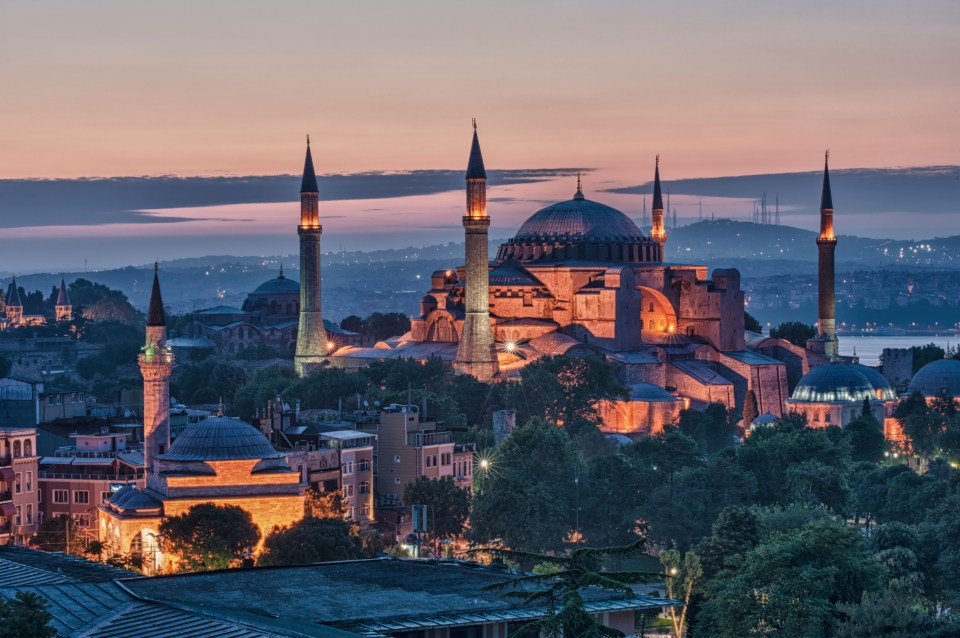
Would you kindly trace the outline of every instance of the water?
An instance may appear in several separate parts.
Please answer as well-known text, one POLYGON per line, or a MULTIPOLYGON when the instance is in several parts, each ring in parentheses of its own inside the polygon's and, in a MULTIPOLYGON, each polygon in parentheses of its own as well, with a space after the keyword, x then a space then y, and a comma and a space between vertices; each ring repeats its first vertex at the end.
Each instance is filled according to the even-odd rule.
POLYGON ((884 348, 908 348, 914 346, 922 346, 932 343, 944 349, 949 345, 955 347, 960 344, 960 339, 955 335, 951 337, 934 336, 930 335, 924 336, 844 336, 838 336, 840 354, 846 356, 853 355, 855 349, 860 362, 865 365, 874 366, 879 365, 880 356, 884 348))

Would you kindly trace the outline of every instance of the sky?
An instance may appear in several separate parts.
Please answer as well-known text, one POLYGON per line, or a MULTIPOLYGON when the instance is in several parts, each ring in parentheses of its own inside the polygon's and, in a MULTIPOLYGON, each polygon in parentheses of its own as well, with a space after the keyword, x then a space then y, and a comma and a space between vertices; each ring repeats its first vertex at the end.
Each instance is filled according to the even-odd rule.
MULTIPOLYGON (((649 181, 654 155, 661 154, 665 180, 816 171, 828 146, 836 169, 960 166, 960 82, 956 82, 956 60, 960 59, 960 2, 945 0, 758 2, 515 1, 511 2, 180 2, 148 3, 48 1, 0 3, 0 181, 154 176, 207 177, 265 176, 300 173, 305 135, 310 133, 318 173, 332 177, 362 173, 422 176, 424 171, 463 171, 469 146, 469 118, 478 117, 487 168, 506 171, 589 168, 587 184, 594 192, 635 187, 649 181)), ((98 201, 63 200, 64 223, 37 226, 30 201, 0 210, 3 233, 20 241, 17 254, 0 255, 0 270, 73 267, 84 258, 102 267, 129 262, 149 236, 152 252, 207 254, 208 247, 241 255, 295 246, 296 190, 285 203, 254 198, 247 202, 178 201, 174 208, 150 209, 147 200, 126 219, 97 214, 98 201), (245 223, 253 214, 273 224, 245 223)), ((359 187, 345 199, 326 199, 327 242, 360 245, 453 238, 463 193, 442 189, 366 197, 359 187), (375 208, 412 213, 402 232, 380 232, 375 208)), ((534 212, 536 203, 570 197, 569 172, 560 171, 539 181, 494 185, 490 195, 516 204, 501 206, 503 222, 534 212)), ((919 224, 896 215, 857 234, 890 234, 900 228, 917 236, 960 233, 960 224, 941 214, 919 224)), ((742 192, 710 206, 748 214, 754 193, 742 192)), ((596 198, 627 209, 640 208, 640 195, 625 192, 596 198)))

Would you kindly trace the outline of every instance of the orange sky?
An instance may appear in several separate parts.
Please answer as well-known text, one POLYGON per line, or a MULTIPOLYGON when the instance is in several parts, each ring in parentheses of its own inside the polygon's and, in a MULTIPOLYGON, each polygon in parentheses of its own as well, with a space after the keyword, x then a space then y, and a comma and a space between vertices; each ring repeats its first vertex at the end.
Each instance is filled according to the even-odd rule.
POLYGON ((311 132, 318 172, 463 167, 466 157, 465 131, 472 115, 479 118, 488 168, 595 166, 617 179, 646 180, 654 153, 668 157, 672 178, 812 169, 828 145, 844 167, 960 164, 960 84, 955 76, 960 53, 960 3, 947 1, 779 2, 485 2, 190 2, 155 3, 49 1, 0 5, 0 178, 178 174, 191 175, 292 173, 300 171, 304 133, 311 132))

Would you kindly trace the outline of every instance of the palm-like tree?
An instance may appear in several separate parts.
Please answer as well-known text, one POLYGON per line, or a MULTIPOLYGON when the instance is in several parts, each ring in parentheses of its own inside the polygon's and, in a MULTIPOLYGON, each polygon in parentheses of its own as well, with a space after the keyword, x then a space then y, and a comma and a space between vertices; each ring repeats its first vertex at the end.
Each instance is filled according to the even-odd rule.
POLYGON ((486 587, 485 590, 499 590, 510 596, 531 604, 542 603, 552 611, 550 615, 525 625, 510 636, 575 636, 579 638, 621 638, 625 635, 618 630, 604 626, 595 615, 587 611, 582 592, 591 587, 620 592, 629 598, 634 595, 631 585, 650 581, 661 575, 656 573, 642 572, 604 571, 603 566, 607 559, 614 559, 638 553, 643 549, 646 540, 640 539, 632 544, 612 547, 575 549, 568 556, 552 556, 504 549, 488 548, 477 549, 474 553, 488 553, 503 558, 525 563, 535 562, 549 566, 549 573, 527 575, 486 587))

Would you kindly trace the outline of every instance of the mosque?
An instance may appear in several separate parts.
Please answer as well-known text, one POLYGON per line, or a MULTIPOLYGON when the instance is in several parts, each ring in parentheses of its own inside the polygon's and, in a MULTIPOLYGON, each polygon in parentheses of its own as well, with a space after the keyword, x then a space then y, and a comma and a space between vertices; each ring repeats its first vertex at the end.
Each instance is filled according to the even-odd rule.
MULTIPOLYGON (((792 405, 791 392, 812 369, 837 360, 832 303, 821 303, 821 333, 805 348, 744 330, 744 298, 738 270, 664 262, 666 240, 659 157, 655 166, 650 232, 645 235, 625 213, 586 197, 579 180, 573 198, 539 209, 524 222, 513 237, 500 246, 492 263, 488 259, 487 232, 490 222, 486 204, 486 173, 475 127, 466 176, 466 265, 435 272, 409 333, 368 347, 348 346, 333 349, 327 358, 332 365, 359 367, 373 360, 409 357, 422 360, 435 357, 450 361, 456 370, 490 381, 516 377, 526 364, 551 355, 595 355, 611 363, 631 393, 624 400, 602 404, 601 411, 606 431, 631 435, 653 434, 675 419, 681 409, 703 407, 715 401, 740 410, 749 390, 756 396, 760 413, 776 417, 801 406, 799 395, 792 405)), ((833 260, 832 209, 828 169, 825 165, 821 217, 825 219, 820 244, 821 298, 832 297, 833 260)))
MULTIPOLYGON (((17 328, 27 326, 42 326, 48 323, 48 318, 41 314, 33 314, 25 313, 24 305, 14 276, 4 294, 0 296, 0 330, 17 328)), ((65 281, 62 276, 54 309, 55 313, 52 319, 57 323, 70 323, 73 319, 73 308, 70 300, 65 281)))

